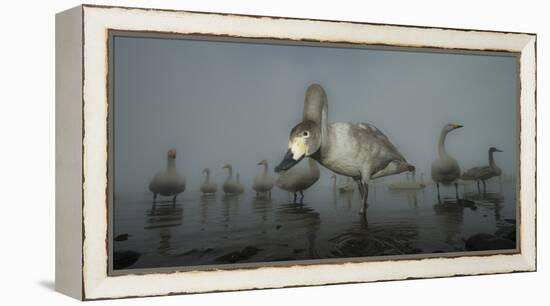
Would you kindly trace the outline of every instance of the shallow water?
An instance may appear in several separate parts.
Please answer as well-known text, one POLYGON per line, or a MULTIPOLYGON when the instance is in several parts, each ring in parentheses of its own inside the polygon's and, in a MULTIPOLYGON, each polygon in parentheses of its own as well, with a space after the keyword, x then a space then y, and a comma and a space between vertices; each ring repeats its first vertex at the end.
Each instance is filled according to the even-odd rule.
MULTIPOLYGON (((114 209, 114 255, 115 269, 149 268, 314 259, 341 258, 389 255, 453 252, 466 250, 465 240, 477 233, 497 234, 515 229, 516 209, 515 180, 501 184, 497 183, 488 184, 487 193, 479 195, 474 185, 458 187, 462 196, 473 203, 466 205, 458 204, 452 199, 444 199, 442 204, 438 203, 434 185, 430 184, 424 189, 416 191, 391 191, 384 185, 371 186, 369 197, 368 224, 358 214, 360 206, 358 192, 343 194, 334 191, 329 187, 316 186, 306 192, 303 204, 292 203, 289 194, 275 188, 271 200, 256 197, 252 189, 239 196, 226 196, 219 192, 216 196, 204 197, 197 191, 187 191, 179 197, 175 204, 165 198, 153 206, 151 193, 116 195, 114 209)), ((454 195, 454 187, 442 188, 442 197, 454 195)))

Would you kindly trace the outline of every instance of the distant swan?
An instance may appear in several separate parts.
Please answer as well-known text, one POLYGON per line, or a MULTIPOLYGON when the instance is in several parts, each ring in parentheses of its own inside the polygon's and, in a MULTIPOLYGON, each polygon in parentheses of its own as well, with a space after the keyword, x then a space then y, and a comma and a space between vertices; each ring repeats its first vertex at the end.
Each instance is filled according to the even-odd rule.
POLYGON ((456 160, 448 154, 445 148, 445 140, 448 133, 454 130, 462 127, 462 125, 454 124, 445 125, 440 134, 438 146, 439 159, 432 162, 431 169, 431 173, 432 179, 436 182, 438 197, 438 201, 441 202, 439 187, 440 183, 447 186, 451 184, 455 184, 457 203, 459 200, 457 179, 460 177, 460 168, 456 160))
POLYGON ((242 194, 244 192, 244 188, 240 183, 240 175, 238 171, 236 174, 237 193, 238 194, 242 194))
POLYGON ((268 173, 268 164, 267 160, 263 160, 258 163, 258 165, 263 165, 263 172, 255 177, 253 185, 253 188, 256 192, 257 197, 263 194, 270 199, 271 197, 271 190, 274 185, 274 181, 272 177, 268 173))
POLYGON ((224 193, 229 194, 237 194, 239 190, 239 186, 232 176, 233 170, 231 165, 230 164, 226 164, 223 168, 224 169, 228 169, 228 175, 222 187, 224 193))
POLYGON ((149 184, 149 189, 153 194, 153 202, 155 202, 159 194, 162 196, 173 196, 172 200, 175 203, 178 194, 184 192, 186 186, 185 177, 177 173, 176 168, 176 149, 172 149, 167 152, 167 165, 166 169, 156 174, 149 184))
POLYGON ((387 187, 391 190, 407 190, 422 189, 426 187, 425 183, 420 182, 420 183, 416 181, 415 176, 415 172, 413 172, 412 177, 412 181, 409 174, 410 173, 406 173, 406 181, 404 182, 400 182, 391 184, 387 187))
POLYGON ((503 152, 495 147, 491 147, 488 151, 489 166, 477 167, 472 168, 466 171, 461 177, 462 180, 477 181, 478 190, 480 193, 480 180, 483 184, 484 193, 486 190, 486 180, 496 176, 500 176, 502 172, 500 168, 496 164, 494 160, 493 153, 496 152, 503 152))
POLYGON ((320 170, 317 164, 313 159, 307 158, 307 167, 300 166, 294 167, 286 171, 282 172, 280 176, 276 181, 276 186, 282 189, 294 194, 294 201, 296 204, 297 196, 297 192, 301 194, 300 202, 302 202, 304 197, 303 191, 310 187, 319 180, 320 176, 320 170))
POLYGON ((288 150, 282 162, 276 167, 276 171, 287 170, 291 168, 304 157, 311 157, 330 170, 341 175, 352 177, 358 186, 361 196, 362 205, 360 213, 366 215, 368 192, 368 185, 372 179, 414 170, 414 166, 409 164, 385 134, 372 125, 364 123, 328 123, 328 105, 326 93, 320 85, 314 84, 309 86, 306 92, 304 104, 303 121, 293 128, 290 132, 288 150))
POLYGON ((205 180, 202 184, 200 188, 201 192, 206 195, 211 194, 215 194, 217 191, 217 184, 214 182, 210 182, 210 169, 208 168, 206 168, 201 172, 206 174, 206 176, 205 180))
POLYGON ((350 177, 346 177, 346 181, 338 187, 338 189, 340 193, 353 193, 355 190, 356 185, 355 184, 351 179, 350 177))

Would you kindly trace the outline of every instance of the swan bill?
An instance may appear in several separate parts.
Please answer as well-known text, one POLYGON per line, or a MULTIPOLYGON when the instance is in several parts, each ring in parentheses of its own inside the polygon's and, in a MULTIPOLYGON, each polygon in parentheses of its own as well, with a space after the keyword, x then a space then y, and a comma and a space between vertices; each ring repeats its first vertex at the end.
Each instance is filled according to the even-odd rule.
POLYGON ((288 170, 297 164, 305 155, 306 154, 302 154, 297 160, 294 158, 294 154, 291 149, 289 149, 281 162, 277 167, 274 168, 275 172, 280 173, 281 171, 285 171, 288 170))

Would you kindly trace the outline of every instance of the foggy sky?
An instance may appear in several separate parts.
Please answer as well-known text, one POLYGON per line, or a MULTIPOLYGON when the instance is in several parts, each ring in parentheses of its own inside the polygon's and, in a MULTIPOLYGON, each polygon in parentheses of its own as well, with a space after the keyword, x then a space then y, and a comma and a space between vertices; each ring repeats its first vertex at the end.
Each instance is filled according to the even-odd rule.
MULTIPOLYGON (((406 159, 429 179, 431 161, 437 158, 437 140, 442 127, 447 123, 454 122, 462 124, 464 128, 451 132, 447 139, 447 150, 459 163, 463 172, 469 167, 487 165, 487 150, 492 145, 505 152, 495 154, 497 164, 508 174, 515 174, 517 133, 516 129, 517 63, 515 57, 478 55, 467 55, 360 49, 329 48, 264 44, 253 44, 149 38, 116 37, 114 47, 114 83, 115 193, 147 191, 148 183, 155 173, 165 167, 167 149, 177 148, 177 168, 187 179, 187 188, 197 191, 203 178, 201 170, 210 166, 213 178, 220 186, 226 176, 221 167, 228 162, 240 173, 246 189, 250 189, 253 178, 262 169, 256 165, 262 159, 269 160, 270 172, 280 162, 287 148, 289 131, 301 120, 305 89, 312 83, 320 83, 328 94, 329 122, 369 122, 382 130, 399 149, 406 159)), ((330 171, 323 169, 320 184, 329 184, 330 171)))

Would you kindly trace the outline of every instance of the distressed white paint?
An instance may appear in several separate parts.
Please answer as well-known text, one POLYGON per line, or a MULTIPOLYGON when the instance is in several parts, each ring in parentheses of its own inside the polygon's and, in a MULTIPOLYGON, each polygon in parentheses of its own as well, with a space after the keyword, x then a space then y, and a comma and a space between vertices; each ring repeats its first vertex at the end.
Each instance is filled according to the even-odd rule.
POLYGON ((131 296, 162 295, 171 293, 200 292, 307 285, 349 282, 361 282, 398 279, 521 271, 531 271, 535 270, 535 120, 535 36, 524 34, 510 34, 487 32, 420 28, 272 18, 262 18, 181 12, 115 8, 105 8, 84 6, 84 66, 85 70, 84 91, 84 206, 83 211, 85 235, 83 250, 85 297, 89 299, 131 296), (521 193, 521 254, 451 258, 334 264, 326 264, 290 267, 269 267, 228 271, 197 271, 108 277, 106 244, 107 218, 106 194, 107 178, 107 48, 108 29, 186 33, 218 34, 251 37, 268 37, 298 40, 307 39, 326 41, 447 48, 503 50, 521 52, 521 193))

